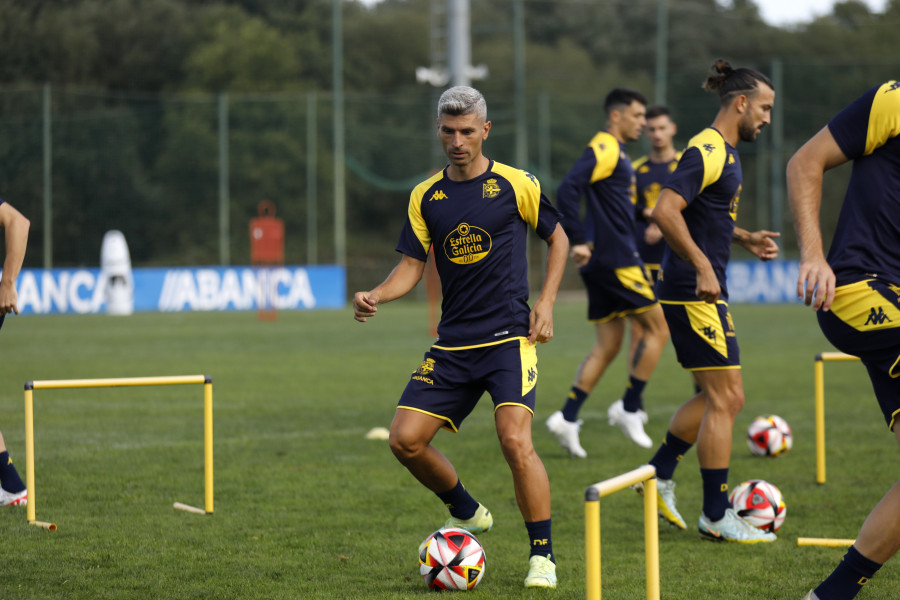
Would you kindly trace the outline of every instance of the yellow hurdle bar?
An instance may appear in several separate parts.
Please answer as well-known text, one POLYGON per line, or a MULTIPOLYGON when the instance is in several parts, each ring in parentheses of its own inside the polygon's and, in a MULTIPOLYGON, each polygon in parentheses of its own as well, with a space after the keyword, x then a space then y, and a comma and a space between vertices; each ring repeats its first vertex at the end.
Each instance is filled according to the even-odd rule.
POLYGON ((815 409, 816 443, 816 482, 823 485, 826 481, 825 444, 825 416, 824 393, 824 362, 843 362, 860 361, 858 357, 839 352, 824 352, 816 355, 814 365, 815 409))
MULTIPOLYGON (((214 509, 213 478, 213 397, 211 377, 204 375, 178 376, 53 380, 28 381, 24 387, 25 417, 26 469, 26 483, 28 498, 26 508, 28 524, 44 528, 54 532, 57 528, 55 524, 36 520, 35 464, 33 390, 42 389, 65 389, 197 384, 204 384, 204 467, 205 507, 202 511, 198 509, 188 512, 199 512, 211 515, 214 509)), ((186 506, 176 502, 175 508, 186 506)))
POLYGON ((856 540, 854 539, 817 538, 802 537, 798 537, 797 542, 798 547, 809 546, 834 547, 848 547, 854 544, 856 540))
POLYGON ((594 484, 586 488, 585 497, 586 588, 587 600, 601 600, 601 571, 600 498, 616 492, 640 482, 644 482, 645 559, 646 565, 646 600, 660 600, 657 487, 655 466, 645 465, 626 473, 594 484))

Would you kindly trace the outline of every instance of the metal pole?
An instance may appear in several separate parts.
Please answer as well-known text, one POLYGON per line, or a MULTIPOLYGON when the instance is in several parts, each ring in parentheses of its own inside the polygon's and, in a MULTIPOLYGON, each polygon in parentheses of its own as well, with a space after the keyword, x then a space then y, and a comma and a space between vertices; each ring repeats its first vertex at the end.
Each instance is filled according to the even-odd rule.
POLYGON ((334 159, 334 213, 335 217, 334 228, 335 263, 342 266, 346 264, 346 201, 345 178, 345 146, 344 117, 342 35, 342 0, 332 0, 332 10, 333 82, 334 95, 333 99, 334 159))
POLYGON ((316 93, 314 91, 307 94, 307 229, 307 263, 311 265, 317 264, 318 233, 317 220, 317 143, 316 93))
POLYGON ((52 224, 52 154, 51 147, 52 143, 51 128, 51 87, 49 83, 45 83, 43 90, 43 264, 45 269, 52 268, 53 237, 52 224))
POLYGON ((656 48, 655 83, 655 103, 659 105, 665 105, 667 96, 667 73, 668 51, 668 27, 669 23, 668 12, 668 0, 657 0, 657 25, 656 48))
POLYGON ((218 190, 219 202, 219 256, 221 265, 226 266, 230 264, 230 255, 229 232, 230 226, 229 203, 229 155, 228 132, 228 94, 223 92, 217 96, 218 112, 219 180, 218 190))
POLYGON ((470 85, 469 69, 471 64, 470 33, 470 9, 469 0, 447 0, 448 36, 448 64, 452 86, 465 85, 470 85))
MULTIPOLYGON (((771 223, 770 228, 774 231, 781 231, 783 226, 783 194, 785 166, 783 159, 784 126, 783 107, 783 102, 776 101, 773 108, 772 121, 772 149, 771 206, 770 215, 771 223)), ((782 61, 778 58, 774 58, 772 64, 772 75, 771 79, 776 90, 783 90, 782 82, 783 78, 782 61)))
POLYGON ((526 90, 525 83, 526 79, 525 60, 525 29, 523 0, 514 0, 513 4, 514 40, 514 70, 515 92, 516 136, 516 167, 527 170, 528 164, 527 117, 526 110, 526 90))

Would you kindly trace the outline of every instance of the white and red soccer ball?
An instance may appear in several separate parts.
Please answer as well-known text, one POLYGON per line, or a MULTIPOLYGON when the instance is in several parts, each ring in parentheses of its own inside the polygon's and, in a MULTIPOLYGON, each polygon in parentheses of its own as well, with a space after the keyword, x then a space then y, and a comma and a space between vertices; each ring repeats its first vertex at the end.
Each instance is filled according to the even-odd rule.
POLYGON ((467 591, 473 589, 483 577, 485 568, 485 556, 483 548, 474 535, 462 529, 452 528, 444 528, 433 533, 420 545, 419 558, 419 572, 430 588, 467 591))
POLYGON ((758 416, 750 425, 747 432, 747 442, 750 450, 754 455, 776 457, 785 454, 792 449, 792 434, 790 426, 784 419, 776 415, 758 416))
POLYGON ((754 479, 742 482, 731 492, 729 499, 735 512, 755 527, 764 531, 775 533, 780 529, 784 522, 786 514, 786 506, 780 491, 775 485, 763 480, 754 479))

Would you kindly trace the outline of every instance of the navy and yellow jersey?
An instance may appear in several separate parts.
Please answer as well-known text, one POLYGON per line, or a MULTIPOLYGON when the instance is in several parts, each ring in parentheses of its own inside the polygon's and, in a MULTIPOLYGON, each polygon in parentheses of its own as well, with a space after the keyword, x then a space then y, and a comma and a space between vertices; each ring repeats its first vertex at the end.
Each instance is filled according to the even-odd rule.
POLYGON ((406 220, 396 250, 424 262, 433 243, 435 263, 441 282, 443 296, 438 345, 446 347, 463 347, 501 342, 514 337, 528 335, 529 319, 526 243, 527 229, 531 226, 543 240, 551 236, 559 220, 559 214, 542 193, 540 183, 533 175, 491 160, 487 171, 474 179, 462 182, 451 181, 444 170, 418 185, 411 193, 406 220))
MULTIPOLYGON (((693 240, 710 261, 715 272, 721 289, 721 299, 727 301, 726 268, 729 260, 742 183, 741 165, 736 149, 729 145, 718 131, 708 127, 690 141, 675 170, 664 185, 682 196, 688 203, 682 214, 693 240)), ((696 301, 696 270, 684 261, 667 244, 656 292, 660 300, 696 301)))
POLYGON ((561 183, 557 192, 557 204, 562 215, 562 225, 572 245, 593 242, 599 250, 593 253, 591 262, 603 267, 612 268, 641 264, 634 239, 634 173, 623 144, 608 132, 599 132, 594 136, 585 150, 561 183), (586 198, 587 208, 586 224, 582 224, 580 206, 582 196, 586 198))
POLYGON ((838 286, 863 279, 868 274, 900 285, 900 81, 890 81, 868 91, 838 114, 828 123, 828 127, 839 147, 848 158, 853 160, 852 173, 827 259, 836 275, 838 286))
POLYGON ((634 234, 638 252, 645 265, 660 265, 665 249, 665 243, 662 239, 658 243, 650 245, 645 242, 645 232, 650 223, 644 216, 643 212, 645 208, 651 210, 655 207, 664 183, 675 169, 681 157, 682 152, 677 152, 674 159, 663 162, 652 162, 647 155, 633 162, 636 186, 635 227, 634 234))

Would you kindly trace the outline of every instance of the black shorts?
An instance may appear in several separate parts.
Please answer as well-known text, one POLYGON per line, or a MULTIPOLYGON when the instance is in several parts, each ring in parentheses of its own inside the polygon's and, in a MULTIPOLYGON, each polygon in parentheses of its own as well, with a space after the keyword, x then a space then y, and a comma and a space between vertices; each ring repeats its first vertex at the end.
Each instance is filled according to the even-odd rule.
POLYGON ((444 428, 455 432, 474 408, 485 391, 491 395, 495 410, 504 405, 519 405, 534 413, 537 377, 537 359, 536 346, 530 344, 526 338, 517 337, 503 342, 487 345, 451 349, 435 346, 425 353, 423 362, 412 375, 398 403, 398 408, 418 411, 446 421, 444 428))
POLYGON ((876 396, 888 426, 892 429, 900 416, 900 295, 900 287, 877 279, 870 279, 836 287, 835 298, 830 311, 826 312, 819 310, 817 314, 820 327, 828 340, 842 352, 859 357, 867 368, 876 396))
POLYGON ((694 371, 724 369, 740 369, 740 355, 736 334, 727 303, 720 301, 714 304, 701 301, 670 301, 662 300, 661 303, 677 358, 684 369, 694 371))
POLYGON ((613 269, 603 268, 590 264, 579 270, 588 294, 588 320, 596 322, 605 322, 616 318, 648 311, 658 303, 652 285, 642 265, 635 265, 613 269))

